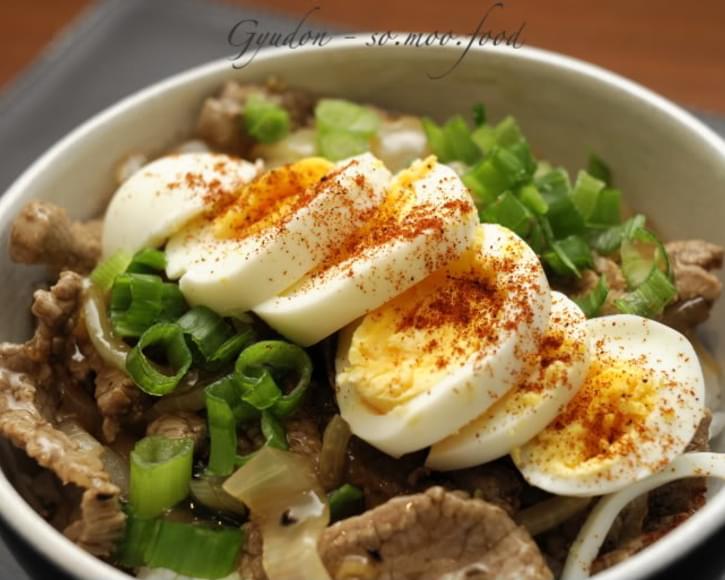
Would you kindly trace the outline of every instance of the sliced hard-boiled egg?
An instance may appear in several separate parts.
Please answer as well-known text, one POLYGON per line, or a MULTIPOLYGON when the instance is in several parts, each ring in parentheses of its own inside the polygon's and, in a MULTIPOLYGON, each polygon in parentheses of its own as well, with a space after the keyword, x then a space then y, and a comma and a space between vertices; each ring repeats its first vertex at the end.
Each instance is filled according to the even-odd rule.
POLYGON ((427 447, 456 431, 481 414, 532 370, 536 353, 547 326, 550 308, 550 290, 539 260, 530 247, 512 232, 498 225, 486 224, 478 226, 472 246, 460 258, 342 331, 338 345, 336 397, 343 417, 357 436, 390 455, 397 456, 427 447))
POLYGON ((539 433, 558 415, 577 392, 587 372, 590 350, 585 316, 576 304, 559 292, 552 292, 551 312, 548 327, 538 354, 537 368, 519 385, 510 391, 483 414, 454 434, 433 445, 426 462, 427 467, 437 470, 460 469, 488 462, 508 454, 513 448, 521 446, 539 433))
POLYGON ((396 296, 461 255, 472 242, 478 219, 476 209, 465 185, 451 169, 430 158, 416 163, 397 175, 391 185, 385 202, 360 231, 356 232, 317 268, 285 292, 255 307, 254 311, 273 328, 293 341, 304 346, 315 343, 396 296))
POLYGON ((322 262, 337 245, 364 223, 371 213, 382 201, 391 176, 383 164, 369 153, 350 159, 338 168, 322 158, 310 158, 270 170, 245 187, 235 202, 221 215, 212 218, 202 217, 172 237, 166 246, 167 274, 171 279, 180 278, 179 288, 191 304, 202 304, 225 316, 246 311, 284 290, 322 262))
POLYGON ((663 469, 686 448, 704 414, 704 380, 697 356, 688 339, 676 331, 655 321, 631 315, 613 315, 586 321, 593 347, 592 360, 583 385, 561 414, 543 431, 528 443, 512 451, 512 458, 528 482, 556 495, 587 496, 612 493, 663 469))
POLYGON ((104 221, 102 247, 104 256, 108 256, 119 250, 132 252, 145 247, 156 247, 162 245, 168 238, 194 219, 229 203, 235 198, 241 186, 252 181, 262 166, 221 154, 203 153, 187 153, 166 156, 146 165, 132 175, 118 188, 109 205, 104 221))

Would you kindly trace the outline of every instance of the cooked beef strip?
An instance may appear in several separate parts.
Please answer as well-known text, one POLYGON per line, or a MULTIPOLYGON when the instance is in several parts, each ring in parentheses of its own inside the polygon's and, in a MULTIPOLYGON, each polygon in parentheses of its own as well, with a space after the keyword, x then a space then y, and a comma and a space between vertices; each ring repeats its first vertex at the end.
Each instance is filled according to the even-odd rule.
POLYGON ((433 580, 450 573, 457 573, 468 579, 513 580, 553 578, 536 545, 525 530, 514 523, 503 510, 481 500, 468 498, 463 494, 445 491, 442 487, 433 487, 424 493, 393 498, 384 504, 359 516, 343 520, 326 529, 319 540, 318 549, 325 564, 333 578, 375 578, 381 580, 433 580), (370 575, 347 575, 348 566, 358 568, 362 566, 370 571, 370 575))
POLYGON ((263 538, 258 526, 253 522, 248 522, 242 526, 246 540, 243 546, 238 568, 238 572, 241 580, 268 580, 262 563, 263 545, 263 538))
POLYGON ((685 301, 700 297, 711 303, 720 296, 722 286, 718 278, 710 271, 722 267, 724 248, 702 240, 680 240, 670 242, 665 245, 666 250, 669 255, 678 294, 678 301, 685 301))
POLYGON ((303 408, 283 422, 286 432, 288 445, 290 451, 306 456, 311 460, 316 473, 319 467, 319 459, 322 446, 321 436, 317 422, 310 412, 303 408))
POLYGON ((107 363, 98 355, 89 338, 82 316, 79 316, 72 330, 72 336, 77 352, 69 364, 72 373, 79 381, 91 381, 95 385, 94 396, 102 421, 102 431, 105 442, 111 443, 116 439, 122 426, 127 425, 135 425, 141 422, 144 413, 151 404, 151 398, 138 388, 128 375, 107 363))
POLYGON ((0 434, 22 449, 41 466, 54 472, 64 485, 75 485, 84 490, 77 521, 65 530, 71 538, 96 555, 108 556, 112 553, 115 542, 123 533, 125 518, 119 506, 119 488, 111 482, 98 452, 82 448, 80 444, 55 427, 61 396, 72 396, 73 391, 58 386, 69 379, 66 367, 66 359, 70 350, 75 350, 68 338, 78 310, 82 288, 80 276, 73 272, 62 272, 58 281, 50 290, 35 291, 32 311, 38 320, 33 338, 23 344, 0 344, 0 434))
POLYGON ((26 205, 15 219, 11 228, 9 250, 10 256, 13 261, 26 264, 46 264, 54 273, 66 269, 87 274, 95 265, 101 253, 100 242, 102 223, 99 219, 86 222, 71 221, 65 209, 48 202, 32 201, 26 205))
POLYGON ((207 98, 204 102, 197 123, 197 134, 214 149, 242 155, 248 152, 255 142, 253 138, 246 133, 243 120, 244 109, 249 96, 253 94, 260 94, 270 101, 286 109, 290 115, 292 129, 309 123, 315 101, 306 93, 288 89, 278 82, 272 80, 265 84, 241 84, 231 81, 225 84, 218 97, 207 98))
POLYGON ((163 414, 155 419, 147 426, 146 435, 158 435, 173 439, 179 439, 188 438, 193 440, 196 450, 198 450, 206 440, 207 430, 207 423, 204 417, 194 413, 182 411, 163 414))

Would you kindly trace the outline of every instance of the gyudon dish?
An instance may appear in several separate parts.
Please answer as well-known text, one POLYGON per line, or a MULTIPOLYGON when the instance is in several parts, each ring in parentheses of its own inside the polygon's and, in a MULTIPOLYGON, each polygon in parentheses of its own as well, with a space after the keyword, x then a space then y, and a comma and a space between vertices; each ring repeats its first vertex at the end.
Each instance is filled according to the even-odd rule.
POLYGON ((724 476, 724 456, 708 452, 708 439, 719 431, 717 371, 694 333, 722 291, 713 270, 721 266, 724 249, 702 240, 663 241, 645 218, 628 208, 608 166, 596 156, 572 179, 566 170, 536 158, 513 117, 489 124, 483 105, 474 107, 472 123, 457 115, 443 124, 343 100, 312 97, 271 81, 265 85, 229 84, 202 105, 194 138, 167 152, 132 152, 118 167, 118 186, 101 221, 73 222, 62 208, 34 200, 15 218, 9 252, 16 262, 49 266, 49 287, 33 293, 34 336, 25 343, 0 345, 0 433, 16 447, 2 447, 8 475, 24 498, 55 527, 82 548, 141 578, 344 579, 581 579, 615 565, 656 541, 705 504, 706 476, 724 476))

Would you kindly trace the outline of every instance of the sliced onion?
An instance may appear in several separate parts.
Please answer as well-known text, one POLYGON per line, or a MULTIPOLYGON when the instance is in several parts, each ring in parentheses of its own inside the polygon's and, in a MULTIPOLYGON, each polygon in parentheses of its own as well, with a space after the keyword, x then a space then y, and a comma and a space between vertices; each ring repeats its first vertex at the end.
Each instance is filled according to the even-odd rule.
POLYGON ((339 415, 335 415, 328 424, 324 431, 319 462, 319 480, 324 490, 330 490, 336 488, 342 483, 347 459, 347 450, 351 434, 350 428, 346 421, 339 415))
POLYGON ((545 500, 523 510, 516 515, 516 521, 525 527, 533 537, 557 526, 583 510, 590 504, 592 497, 576 497, 556 496, 545 500))
POLYGON ((283 139, 272 144, 256 144, 252 150, 250 158, 260 157, 265 160, 266 164, 270 167, 291 163, 316 154, 316 131, 312 128, 301 128, 291 133, 283 139))
POLYGON ((223 488, 224 478, 220 478, 209 476, 205 476, 198 479, 193 479, 190 484, 190 491, 193 498, 200 504, 214 511, 225 512, 242 516, 246 515, 246 510, 245 505, 226 492, 223 488))
POLYGON ((121 455, 108 447, 104 447, 101 458, 104 464, 104 468, 109 475, 112 482, 119 487, 123 496, 128 497, 130 470, 129 463, 121 457, 121 455))
POLYGON ((633 484, 616 493, 605 496, 599 501, 590 514, 571 547, 560 580, 583 580, 590 577, 590 569, 614 521, 621 510, 634 499, 641 495, 672 481, 690 477, 714 477, 725 480, 725 454, 701 452, 685 454, 677 458, 661 472, 633 484))
POLYGON ((125 373, 125 367, 126 357, 131 348, 124 341, 114 335, 107 313, 106 302, 102 292, 91 284, 87 283, 84 290, 83 303, 83 316, 89 337, 96 351, 104 361, 125 373))
POLYGON ((324 492, 315 476, 312 463, 307 457, 265 446, 250 461, 231 476, 225 483, 223 487, 228 493, 248 506, 260 527, 263 539, 263 566, 269 580, 331 580, 317 550, 317 541, 329 522, 329 510, 324 492))
MULTIPOLYGON (((180 574, 168 569, 162 568, 145 568, 140 568, 136 574, 136 578, 143 580, 201 580, 196 578, 180 574)), ((218 580, 240 580, 240 576, 238 571, 234 571, 229 575, 218 580)))
POLYGON ((376 136, 373 140, 371 149, 374 154, 385 163, 392 172, 396 172, 409 166, 413 160, 426 157, 429 152, 428 141, 419 118, 411 116, 403 116, 393 119, 384 119, 376 136))
POLYGON ((129 464, 118 453, 109 448, 104 446, 84 429, 75 420, 67 419, 62 421, 57 425, 57 429, 63 432, 73 441, 77 444, 80 450, 95 456, 101 460, 105 470, 109 475, 111 482, 118 486, 123 495, 127 495, 128 491, 129 473, 129 464))

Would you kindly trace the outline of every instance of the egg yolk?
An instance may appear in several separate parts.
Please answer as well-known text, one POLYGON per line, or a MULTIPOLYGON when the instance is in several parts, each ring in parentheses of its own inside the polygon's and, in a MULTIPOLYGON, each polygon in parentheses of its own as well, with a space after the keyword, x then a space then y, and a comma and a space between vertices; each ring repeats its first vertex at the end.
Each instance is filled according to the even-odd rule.
POLYGON ((539 460, 554 466, 558 464, 567 469, 581 468, 583 463, 602 464, 615 457, 627 455, 642 441, 647 437, 646 421, 655 408, 658 382, 652 371, 636 361, 597 359, 591 363, 586 379, 577 394, 552 424, 537 437, 541 454, 539 460))
POLYGON ((494 273, 483 269, 478 259, 483 241, 480 231, 474 244, 461 258, 448 267, 438 271, 386 304, 366 316, 353 333, 348 353, 349 364, 340 379, 354 383, 361 399, 377 412, 385 413, 434 387, 497 340, 499 330, 498 317, 505 298, 493 282, 494 273))
POLYGON ((242 188, 236 200, 215 222, 215 233, 217 237, 225 239, 231 238, 242 239, 255 234, 273 225, 280 224, 292 213, 293 209, 303 203, 306 196, 312 196, 314 187, 335 167, 332 163, 322 158, 314 157, 304 159, 295 163, 278 167, 266 172, 242 188))

